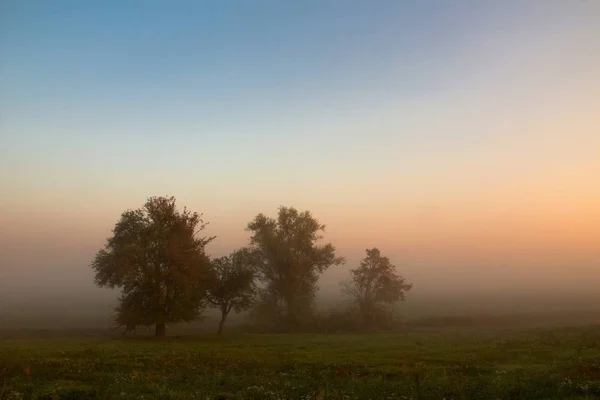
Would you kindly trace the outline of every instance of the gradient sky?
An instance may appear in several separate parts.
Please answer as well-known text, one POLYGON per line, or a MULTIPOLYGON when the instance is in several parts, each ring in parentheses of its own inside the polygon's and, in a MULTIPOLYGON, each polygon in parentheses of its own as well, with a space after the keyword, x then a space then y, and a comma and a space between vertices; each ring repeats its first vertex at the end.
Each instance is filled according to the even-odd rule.
POLYGON ((62 288, 91 292, 90 262, 124 209, 140 207, 150 195, 175 195, 181 205, 203 213, 210 224, 206 234, 219 236, 210 249, 213 255, 223 255, 247 241, 246 223, 259 212, 274 215, 279 204, 310 210, 327 226, 326 236, 349 261, 347 266, 327 273, 322 284, 333 288, 367 248, 377 246, 397 264, 419 291, 495 291, 535 289, 548 292, 594 290, 600 281, 600 2, 592 0, 356 1, 63 1, 3 0, 0 9, 0 282, 15 293, 62 288))

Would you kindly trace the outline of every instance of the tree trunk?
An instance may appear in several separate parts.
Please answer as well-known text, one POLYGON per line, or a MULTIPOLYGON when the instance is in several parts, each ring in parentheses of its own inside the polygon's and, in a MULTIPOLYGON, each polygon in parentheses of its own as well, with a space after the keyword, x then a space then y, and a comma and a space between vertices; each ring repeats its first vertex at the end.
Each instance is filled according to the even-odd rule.
POLYGON ((371 329, 373 324, 373 311, 370 303, 366 303, 361 304, 360 310, 362 318, 363 328, 367 329, 371 329))
POLYGON ((227 317, 227 313, 226 312, 222 312, 222 316, 218 327, 218 332, 216 332, 220 335, 222 334, 224 325, 227 317))
POLYGON ((155 336, 158 337, 165 337, 166 333, 166 327, 164 323, 157 323, 155 327, 155 336))
POLYGON ((284 328, 288 333, 292 333, 293 332, 297 329, 296 324, 296 318, 294 306, 292 298, 288 296, 287 300, 286 298, 286 303, 287 315, 285 316, 284 323, 285 324, 284 328))

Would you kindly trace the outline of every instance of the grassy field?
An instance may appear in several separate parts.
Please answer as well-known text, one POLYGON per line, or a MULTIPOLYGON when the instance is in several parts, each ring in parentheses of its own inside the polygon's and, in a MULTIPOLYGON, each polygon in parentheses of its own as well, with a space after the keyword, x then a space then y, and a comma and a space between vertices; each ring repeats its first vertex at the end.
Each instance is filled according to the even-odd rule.
POLYGON ((409 332, 394 334, 348 335, 248 335, 185 337, 157 341, 148 338, 14 339, 0 341, 0 399, 7 399, 334 399, 600 399, 600 326, 546 330, 463 333, 457 332, 409 332))

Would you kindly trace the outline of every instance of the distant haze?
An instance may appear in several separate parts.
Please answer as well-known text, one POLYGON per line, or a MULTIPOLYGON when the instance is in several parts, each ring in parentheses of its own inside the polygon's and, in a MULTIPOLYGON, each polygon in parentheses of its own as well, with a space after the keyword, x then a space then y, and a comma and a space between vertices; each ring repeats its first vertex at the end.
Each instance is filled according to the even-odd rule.
POLYGON ((408 299, 470 298, 483 304, 485 299, 527 299, 538 304, 574 301, 579 305, 600 304, 600 50, 600 1, 547 1, 541 2, 509 1, 456 1, 452 7, 435 2, 304 3, 264 2, 257 6, 194 3, 184 6, 152 1, 142 10, 132 4, 4 1, 0 7, 0 312, 15 304, 53 299, 114 299, 114 294, 94 287, 90 263, 124 209, 141 207, 148 196, 171 195, 210 222, 205 234, 218 236, 208 249, 215 257, 247 244, 246 225, 259 211, 274 217, 279 205, 308 209, 327 226, 325 236, 349 262, 326 272, 321 280, 322 298, 334 298, 349 268, 355 267, 367 248, 378 247, 415 286, 408 299))

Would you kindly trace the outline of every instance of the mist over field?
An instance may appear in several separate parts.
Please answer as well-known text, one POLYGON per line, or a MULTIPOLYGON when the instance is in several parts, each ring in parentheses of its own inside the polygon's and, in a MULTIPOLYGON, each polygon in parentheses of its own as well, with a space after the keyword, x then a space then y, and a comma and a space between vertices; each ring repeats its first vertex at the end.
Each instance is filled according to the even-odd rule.
POLYGON ((0 399, 284 400, 600 399, 600 0, 236 1, 0 0, 0 399))
MULTIPOLYGON (((600 319, 600 294, 597 288, 600 281, 600 269, 594 269, 595 258, 590 257, 587 269, 585 261, 574 257, 571 266, 567 257, 562 260, 550 260, 542 255, 534 256, 510 257, 510 249, 492 252, 490 256, 446 253, 424 250, 420 252, 398 246, 383 249, 390 253, 399 270, 414 285, 405 302, 398 306, 398 311, 409 321, 420 321, 435 317, 467 317, 475 319, 478 323, 467 320, 431 322, 437 327, 496 327, 559 326, 595 323, 600 319)), ((85 245, 77 246, 68 240, 81 240, 81 235, 73 234, 80 239, 61 238, 71 227, 65 228, 58 224, 45 227, 39 241, 5 236, 3 242, 2 253, 3 278, 0 284, 0 329, 7 331, 44 329, 59 330, 107 330, 114 326, 112 319, 119 291, 98 288, 93 283, 93 273, 89 266, 94 254, 103 244, 113 225, 107 218, 104 232, 90 233, 85 245)), ((344 307, 348 299, 341 294, 339 282, 347 279, 349 269, 356 267, 365 249, 347 248, 342 254, 347 255, 347 264, 327 270, 320 279, 317 303, 320 310, 344 307)), ((206 310, 206 320, 190 325, 191 331, 213 330, 217 316, 214 310, 206 310)), ((228 251, 218 238, 209 247, 209 253, 216 257, 228 251)), ((246 322, 243 315, 231 317, 234 325, 246 322)), ((330 239, 337 232, 332 225, 326 232, 325 239, 330 239)), ((209 235, 218 230, 214 222, 207 231, 209 235)), ((82 226, 75 232, 86 232, 82 226)), ((236 231, 231 236, 241 236, 236 231)), ((237 246, 246 244, 242 240, 237 246)), ((83 215, 81 225, 85 225, 83 215)))

